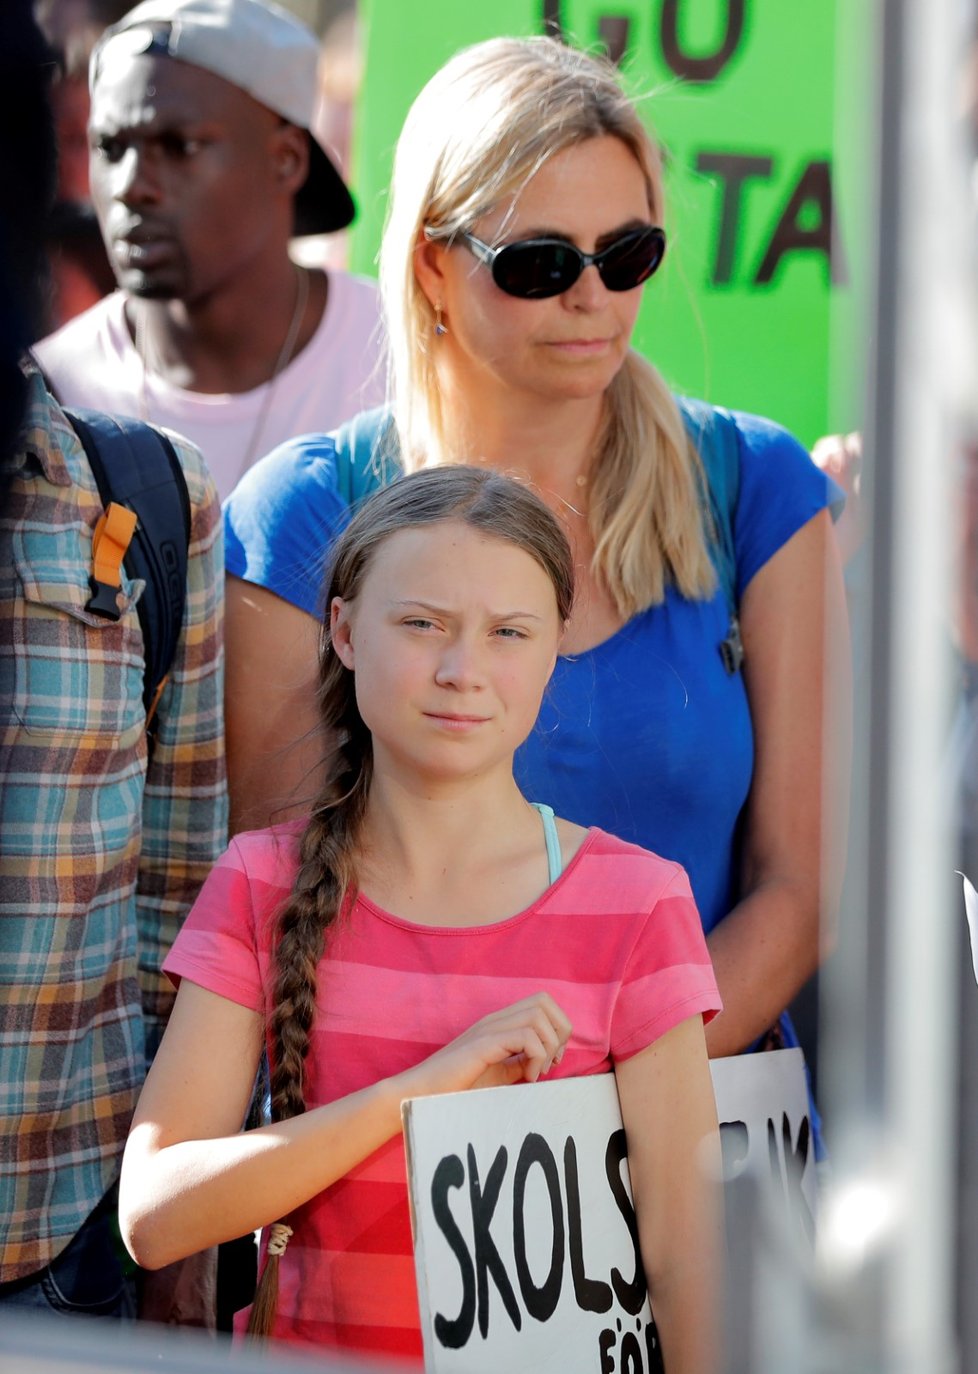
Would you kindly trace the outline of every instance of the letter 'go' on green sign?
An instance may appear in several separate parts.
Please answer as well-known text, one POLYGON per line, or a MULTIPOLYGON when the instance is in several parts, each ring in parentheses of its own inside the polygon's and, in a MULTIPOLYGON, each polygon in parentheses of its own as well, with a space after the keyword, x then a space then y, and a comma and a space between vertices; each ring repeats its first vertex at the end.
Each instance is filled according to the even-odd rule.
POLYGON ((853 170, 833 163, 833 80, 838 0, 798 6, 777 0, 498 0, 465 6, 454 0, 361 0, 366 38, 365 76, 358 109, 354 182, 362 212, 354 237, 353 268, 372 274, 381 233, 392 150, 408 107, 425 80, 459 47, 499 34, 559 33, 566 41, 611 54, 665 151, 669 249, 661 272, 645 290, 635 341, 678 391, 771 416, 811 443, 820 433, 856 424, 860 373, 852 282, 863 270, 854 260, 860 241, 843 213, 839 185, 853 182, 853 170), (849 353, 830 368, 830 318, 833 340, 849 353), (830 389, 830 376, 847 379, 844 391, 830 389))

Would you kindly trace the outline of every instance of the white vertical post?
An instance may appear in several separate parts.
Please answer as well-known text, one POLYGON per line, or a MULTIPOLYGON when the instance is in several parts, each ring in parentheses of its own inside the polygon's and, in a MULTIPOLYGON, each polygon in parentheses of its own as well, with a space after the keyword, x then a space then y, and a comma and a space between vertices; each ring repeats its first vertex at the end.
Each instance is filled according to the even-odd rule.
POLYGON ((823 1271, 828 1309, 850 1332, 851 1350, 885 1370, 942 1372, 954 1368, 951 1304, 955 970, 952 938, 961 914, 940 764, 946 741, 950 687, 949 635, 953 471, 964 399, 975 378, 967 204, 962 162, 957 155, 954 100, 963 58, 959 0, 877 0, 880 52, 878 238, 872 393, 867 421, 865 486, 872 515, 869 587, 854 628, 870 642, 870 674, 856 711, 859 740, 855 781, 851 876, 840 957, 828 975, 825 1073, 838 1148, 825 1221, 823 1271))

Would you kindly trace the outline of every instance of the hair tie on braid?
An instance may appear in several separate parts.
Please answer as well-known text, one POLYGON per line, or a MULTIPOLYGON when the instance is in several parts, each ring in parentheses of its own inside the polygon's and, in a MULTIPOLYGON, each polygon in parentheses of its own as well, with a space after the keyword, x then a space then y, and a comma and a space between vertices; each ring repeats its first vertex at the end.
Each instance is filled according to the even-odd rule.
POLYGON ((277 1222, 270 1227, 270 1236, 267 1247, 268 1256, 282 1256, 285 1252, 288 1242, 293 1234, 293 1229, 285 1223, 277 1222))

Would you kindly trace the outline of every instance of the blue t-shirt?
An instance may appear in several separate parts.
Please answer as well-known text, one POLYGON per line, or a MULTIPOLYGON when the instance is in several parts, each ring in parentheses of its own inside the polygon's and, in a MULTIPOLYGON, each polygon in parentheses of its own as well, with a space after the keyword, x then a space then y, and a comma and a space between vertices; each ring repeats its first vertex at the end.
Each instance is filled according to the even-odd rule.
MULTIPOLYGON (((597 647, 559 660, 533 734, 516 756, 516 779, 526 795, 547 801, 561 816, 584 825, 595 825, 682 864, 688 874, 706 931, 711 930, 736 901, 737 832, 753 774, 753 734, 743 675, 727 673, 719 648, 729 628, 729 610, 722 589, 710 601, 691 601, 669 588, 663 603, 642 612, 597 647)), ((329 545, 350 519, 331 439, 311 434, 284 444, 248 471, 225 505, 226 565, 230 573, 262 586, 314 616, 320 616, 324 564, 329 545)), ((741 479, 734 523, 738 600, 757 571, 817 512, 841 504, 841 494, 791 435, 768 420, 737 413, 741 479)))

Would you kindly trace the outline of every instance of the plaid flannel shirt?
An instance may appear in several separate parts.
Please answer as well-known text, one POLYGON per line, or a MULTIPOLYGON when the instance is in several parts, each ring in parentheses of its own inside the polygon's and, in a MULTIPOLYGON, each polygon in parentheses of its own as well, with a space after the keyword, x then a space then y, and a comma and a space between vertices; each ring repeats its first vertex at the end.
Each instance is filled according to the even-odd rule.
POLYGON ((87 613, 94 527, 103 507, 82 446, 35 373, 18 454, 0 486, 0 1039, 0 1281, 35 1273, 58 1255, 118 1176, 122 1150, 144 1071, 173 999, 160 967, 183 918, 226 839, 226 791, 223 742, 222 563, 220 513, 214 488, 197 450, 177 440, 193 507, 186 612, 169 681, 159 705, 156 747, 147 769, 142 640, 135 604, 142 586, 122 580, 128 606, 117 624, 87 613))

